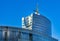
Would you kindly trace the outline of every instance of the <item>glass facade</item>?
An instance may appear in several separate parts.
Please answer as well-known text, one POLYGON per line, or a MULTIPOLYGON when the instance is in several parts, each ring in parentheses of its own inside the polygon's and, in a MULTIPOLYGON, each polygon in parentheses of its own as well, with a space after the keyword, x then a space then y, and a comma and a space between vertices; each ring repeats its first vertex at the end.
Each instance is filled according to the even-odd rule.
POLYGON ((52 36, 47 36, 39 32, 38 32, 31 30, 24 29, 20 28, 13 27, 1 26, 0 27, 0 41, 58 41, 58 40, 51 37, 52 36), (6 30, 7 30, 7 31, 6 32, 6 30))
POLYGON ((28 30, 29 30, 33 33, 30 33, 29 35, 29 39, 32 41, 59 41, 51 37, 52 36, 51 29, 51 23, 49 19, 44 16, 40 14, 37 13, 39 12, 34 12, 34 13, 24 18, 21 19, 23 19, 22 22, 22 28, 28 30), (36 13, 38 14, 35 14, 36 13), (30 29, 30 28, 31 28, 32 29, 30 29))
POLYGON ((40 14, 41 15, 33 14, 35 13, 31 14, 31 15, 24 18, 24 20, 22 20, 22 24, 25 24, 21 26, 23 27, 22 28, 26 27, 24 28, 26 29, 35 30, 35 31, 40 32, 47 35, 51 36, 51 23, 49 19, 40 14), (29 19, 30 19, 30 20, 29 21, 29 19), (32 29, 30 29, 30 28, 31 28, 32 29))
POLYGON ((33 14, 33 21, 32 26, 32 30, 36 30, 38 32, 42 32, 40 33, 45 34, 51 36, 51 22, 48 20, 50 19, 48 19, 42 15, 33 14))

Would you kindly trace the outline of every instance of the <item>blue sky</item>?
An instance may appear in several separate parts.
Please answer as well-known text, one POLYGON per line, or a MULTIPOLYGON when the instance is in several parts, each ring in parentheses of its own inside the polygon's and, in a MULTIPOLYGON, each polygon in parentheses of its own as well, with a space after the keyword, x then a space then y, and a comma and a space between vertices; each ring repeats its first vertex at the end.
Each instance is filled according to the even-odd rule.
POLYGON ((33 12, 34 9, 35 11, 36 6, 37 1, 38 2, 38 6, 40 14, 44 15, 45 16, 49 19, 51 20, 52 26, 52 36, 58 39, 60 39, 60 0, 0 0, 0 27, 1 25, 4 26, 14 26, 21 27, 21 18, 29 15, 33 12))

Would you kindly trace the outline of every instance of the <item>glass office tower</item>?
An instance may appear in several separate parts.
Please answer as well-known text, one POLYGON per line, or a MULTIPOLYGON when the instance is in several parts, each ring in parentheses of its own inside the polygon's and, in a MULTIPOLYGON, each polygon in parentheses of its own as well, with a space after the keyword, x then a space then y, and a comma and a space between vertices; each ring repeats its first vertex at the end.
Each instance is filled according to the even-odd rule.
POLYGON ((38 10, 35 11, 35 12, 30 15, 26 17, 23 17, 22 20, 22 27, 23 29, 32 30, 30 31, 35 32, 31 34, 32 39, 30 40, 35 41, 59 41, 51 37, 52 36, 51 29, 51 23, 49 19, 42 15, 38 13, 38 10), (35 34, 36 33, 38 34, 35 34))
POLYGON ((22 28, 33 30, 34 30, 41 33, 46 34, 46 35, 51 36, 51 23, 49 19, 44 16, 40 14, 41 15, 37 14, 36 13, 38 12, 34 12, 34 13, 29 16, 28 16, 24 18, 22 18, 22 28))

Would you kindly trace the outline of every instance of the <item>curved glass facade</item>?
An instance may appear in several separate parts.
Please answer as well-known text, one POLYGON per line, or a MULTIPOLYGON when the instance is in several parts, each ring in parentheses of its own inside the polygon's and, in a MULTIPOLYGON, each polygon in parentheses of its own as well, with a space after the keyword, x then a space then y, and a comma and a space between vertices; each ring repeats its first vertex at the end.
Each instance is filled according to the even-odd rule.
MULTIPOLYGON (((27 29, 25 30, 29 30, 30 31, 26 34, 30 34, 29 35, 25 37, 28 37, 28 40, 31 41, 59 41, 51 37, 52 36, 51 29, 51 23, 49 19, 44 16, 40 14, 37 13, 39 12, 36 12, 24 18, 21 19, 23 19, 22 22, 22 28, 27 29), (35 14, 36 13, 38 14, 35 14)), ((27 40, 26 39, 26 41, 27 41, 27 40)))
POLYGON ((24 18, 24 20, 22 20, 22 24, 25 24, 21 26, 23 27, 22 28, 26 27, 25 28, 25 29, 35 30, 35 31, 45 34, 49 36, 51 36, 51 23, 49 19, 40 14, 41 15, 33 14, 35 13, 31 14, 31 15, 24 18), (30 29, 30 28, 31 28, 32 29, 30 29))
POLYGON ((51 24, 50 20, 43 16, 44 15, 39 15, 33 14, 33 18, 32 29, 37 31, 38 32, 51 36, 51 24))

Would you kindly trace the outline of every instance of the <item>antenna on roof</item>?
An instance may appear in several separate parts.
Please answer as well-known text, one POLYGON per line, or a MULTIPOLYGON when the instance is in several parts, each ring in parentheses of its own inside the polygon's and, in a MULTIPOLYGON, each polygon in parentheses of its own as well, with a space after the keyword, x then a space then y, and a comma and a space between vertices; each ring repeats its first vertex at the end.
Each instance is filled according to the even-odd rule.
POLYGON ((38 15, 38 2, 36 5, 36 11, 38 15))
POLYGON ((39 15, 38 6, 38 2, 36 5, 36 9, 34 10, 35 12, 35 14, 39 15))

